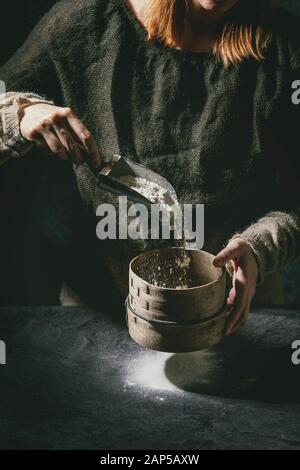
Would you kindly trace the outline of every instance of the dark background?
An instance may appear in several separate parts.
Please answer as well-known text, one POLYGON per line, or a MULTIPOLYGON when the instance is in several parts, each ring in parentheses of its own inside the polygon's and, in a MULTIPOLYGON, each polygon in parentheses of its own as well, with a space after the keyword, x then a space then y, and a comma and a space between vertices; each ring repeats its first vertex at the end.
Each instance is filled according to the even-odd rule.
MULTIPOLYGON (((0 32, 0 65, 6 62, 18 47, 22 44, 33 27, 44 14, 48 11, 50 7, 57 3, 57 0, 24 0, 20 2, 15 0, 5 1, 2 0, 0 12, 1 23, 0 32)), ((290 305, 300 305, 300 260, 284 268, 285 277, 286 297, 286 303, 290 305)), ((300 16, 300 0, 276 0, 274 3, 283 7, 300 16)))
POLYGON ((1 19, 0 35, 1 39, 0 64, 3 64, 24 41, 32 28, 43 14, 49 10, 51 6, 55 4, 58 0, 9 0, 1 1, 0 15, 1 19))

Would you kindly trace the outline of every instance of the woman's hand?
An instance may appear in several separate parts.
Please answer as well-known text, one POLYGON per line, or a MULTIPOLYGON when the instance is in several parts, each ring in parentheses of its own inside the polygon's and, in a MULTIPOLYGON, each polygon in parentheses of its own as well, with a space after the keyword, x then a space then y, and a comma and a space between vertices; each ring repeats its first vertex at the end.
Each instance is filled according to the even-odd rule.
POLYGON ((249 315, 251 302, 255 293, 258 275, 259 272, 257 263, 251 248, 247 241, 241 238, 236 238, 227 244, 229 245, 217 255, 213 263, 217 267, 225 266, 229 261, 233 262, 234 269, 233 278, 233 286, 229 294, 227 301, 230 311, 230 317, 224 334, 229 335, 234 333, 247 322, 249 315))
POLYGON ((95 140, 89 131, 71 109, 58 107, 44 103, 34 103, 23 108, 20 126, 21 133, 25 139, 47 148, 64 160, 71 160, 78 165, 87 162, 92 168, 96 169, 101 166, 101 158, 95 140))

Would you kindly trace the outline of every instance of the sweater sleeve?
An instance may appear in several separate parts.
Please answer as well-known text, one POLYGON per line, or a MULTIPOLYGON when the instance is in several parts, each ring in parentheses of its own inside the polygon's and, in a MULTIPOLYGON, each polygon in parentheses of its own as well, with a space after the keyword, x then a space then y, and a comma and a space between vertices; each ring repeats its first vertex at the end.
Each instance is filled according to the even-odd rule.
POLYGON ((0 70, 0 80, 5 91, 0 97, 0 164, 9 158, 15 156, 20 156, 26 153, 32 145, 21 136, 20 129, 20 111, 22 107, 32 103, 43 102, 51 104, 55 103, 59 104, 61 100, 60 84, 56 73, 54 61, 51 55, 51 32, 55 18, 55 10, 53 9, 39 22, 23 45, 0 70))
MULTIPOLYGON (((258 263, 259 271, 259 282, 263 281, 265 274, 278 270, 285 264, 294 260, 300 253, 300 209, 293 211, 278 211, 270 212, 242 232, 234 235, 232 239, 240 237, 246 240, 250 245, 258 263)), ((228 270, 231 271, 231 266, 228 270)))
POLYGON ((300 120, 300 89, 295 91, 296 82, 300 81, 300 55, 299 26, 300 20, 294 19, 289 31, 290 39, 284 44, 282 56, 288 62, 279 64, 282 69, 280 88, 282 86, 282 94, 276 105, 274 113, 270 116, 267 124, 272 131, 275 147, 270 157, 275 158, 278 169, 281 205, 280 210, 275 209, 268 213, 243 231, 235 234, 232 238, 240 237, 246 240, 250 244, 259 266, 259 281, 263 281, 265 274, 278 270, 285 264, 294 260, 300 255, 300 152, 298 139, 300 120))
POLYGON ((42 98, 41 96, 31 93, 8 92, 2 96, 0 103, 0 165, 11 157, 18 157, 24 155, 32 148, 33 144, 25 139, 23 137, 20 131, 20 109, 31 104, 44 103, 53 104, 53 102, 42 98))

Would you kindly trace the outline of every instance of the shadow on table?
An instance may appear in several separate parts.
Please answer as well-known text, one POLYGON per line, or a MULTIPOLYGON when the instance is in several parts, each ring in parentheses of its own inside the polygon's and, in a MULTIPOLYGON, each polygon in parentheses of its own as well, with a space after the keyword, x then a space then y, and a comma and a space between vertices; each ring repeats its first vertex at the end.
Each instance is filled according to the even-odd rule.
POLYGON ((300 374, 299 368, 293 365, 291 359, 292 351, 290 347, 267 347, 259 346, 242 335, 238 335, 227 339, 213 349, 191 353, 173 355, 166 362, 165 371, 166 375, 171 382, 181 389, 195 393, 222 397, 226 398, 245 399, 256 401, 263 401, 271 403, 300 403, 300 374))

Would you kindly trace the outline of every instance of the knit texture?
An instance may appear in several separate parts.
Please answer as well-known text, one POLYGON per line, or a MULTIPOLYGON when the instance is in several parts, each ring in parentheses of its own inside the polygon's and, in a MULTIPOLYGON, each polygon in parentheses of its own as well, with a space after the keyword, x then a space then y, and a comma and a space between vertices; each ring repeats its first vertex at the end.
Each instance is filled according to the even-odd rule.
MULTIPOLYGON (((169 180, 175 188, 181 203, 205 203, 205 249, 215 254, 233 236, 240 235, 249 241, 258 260, 261 283, 266 275, 299 255, 300 245, 299 187, 300 161, 297 149, 300 106, 292 104, 292 81, 300 79, 299 20, 281 10, 274 10, 272 25, 274 35, 263 62, 247 59, 242 63, 225 68, 213 53, 188 53, 165 47, 158 42, 148 42, 146 33, 122 0, 65 0, 57 4, 40 22, 23 46, 0 71, 0 79, 5 82, 8 91, 21 93, 30 92, 62 106, 72 107, 94 135, 104 158, 109 159, 117 152, 149 167, 169 180)), ((28 144, 20 138, 16 101, 12 100, 11 109, 1 103, 1 151, 6 159, 10 147, 12 155, 21 154, 28 144)), ((96 207, 103 202, 111 202, 111 196, 96 187, 94 178, 86 164, 76 170, 78 185, 87 208, 95 213, 96 207)))
POLYGON ((53 102, 48 101, 33 93, 24 93, 8 92, 1 96, 0 103, 0 133, 1 137, 0 142, 0 165, 11 157, 18 157, 28 152, 32 147, 32 143, 23 138, 20 129, 20 112, 21 108, 30 104, 44 103, 53 104, 53 102))

